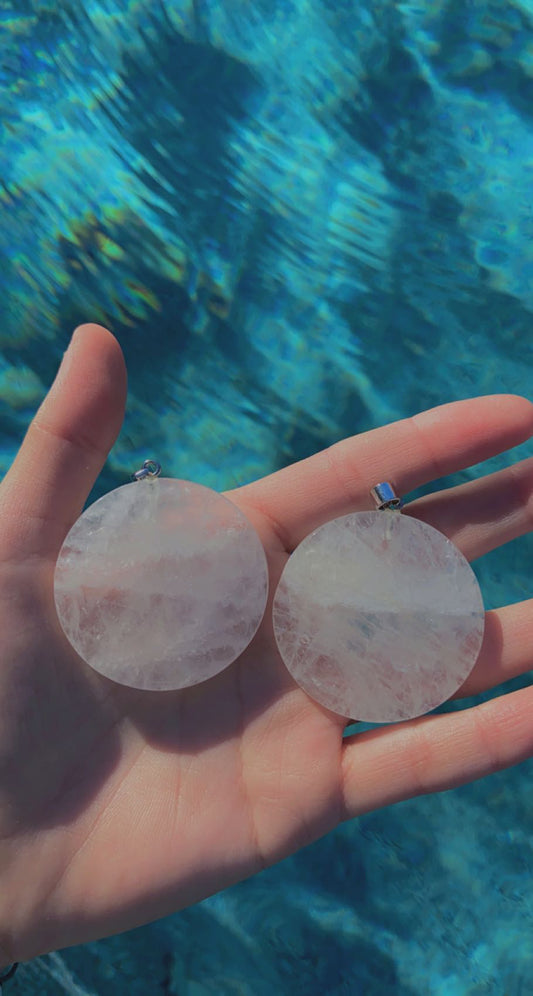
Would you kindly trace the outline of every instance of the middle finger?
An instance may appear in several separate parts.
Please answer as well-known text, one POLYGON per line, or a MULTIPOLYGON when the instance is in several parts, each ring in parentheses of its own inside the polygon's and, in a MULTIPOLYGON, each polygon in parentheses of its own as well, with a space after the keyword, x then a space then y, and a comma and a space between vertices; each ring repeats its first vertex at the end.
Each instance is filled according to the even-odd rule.
POLYGON ((410 514, 434 527, 446 535, 462 552, 471 561, 528 532, 533 528, 533 457, 502 470, 452 488, 425 496, 406 506, 403 514, 410 514))

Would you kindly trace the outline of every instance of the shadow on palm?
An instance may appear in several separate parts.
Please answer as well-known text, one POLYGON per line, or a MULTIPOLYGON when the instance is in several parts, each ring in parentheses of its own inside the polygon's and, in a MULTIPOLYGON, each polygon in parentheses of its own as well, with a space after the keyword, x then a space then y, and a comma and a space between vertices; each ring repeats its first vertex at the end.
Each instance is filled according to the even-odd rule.
POLYGON ((14 567, 4 586, 3 609, 19 634, 5 658, 2 681, 7 710, 1 733, 5 761, 0 770, 5 809, 2 834, 64 826, 76 820, 97 797, 124 758, 134 728, 151 751, 167 759, 200 758, 223 744, 236 743, 266 714, 265 733, 261 733, 262 760, 283 734, 285 725, 330 717, 332 734, 338 742, 343 722, 312 701, 297 687, 278 654, 272 630, 270 603, 280 569, 280 554, 275 553, 268 607, 259 631, 245 652, 220 674, 196 686, 177 691, 149 692, 120 685, 92 670, 73 650, 59 625, 53 599, 53 565, 49 564, 36 575, 32 568, 14 567))

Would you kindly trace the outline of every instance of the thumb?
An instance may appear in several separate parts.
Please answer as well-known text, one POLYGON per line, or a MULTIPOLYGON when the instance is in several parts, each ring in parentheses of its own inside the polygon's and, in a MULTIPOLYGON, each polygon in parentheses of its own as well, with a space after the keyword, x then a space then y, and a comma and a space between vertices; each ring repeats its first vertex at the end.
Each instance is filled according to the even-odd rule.
POLYGON ((55 558, 69 528, 78 516, 120 430, 124 414, 127 385, 126 370, 121 348, 112 334, 100 326, 88 323, 76 329, 53 384, 31 423, 15 461, 0 486, 0 557, 17 558, 32 555, 55 558))

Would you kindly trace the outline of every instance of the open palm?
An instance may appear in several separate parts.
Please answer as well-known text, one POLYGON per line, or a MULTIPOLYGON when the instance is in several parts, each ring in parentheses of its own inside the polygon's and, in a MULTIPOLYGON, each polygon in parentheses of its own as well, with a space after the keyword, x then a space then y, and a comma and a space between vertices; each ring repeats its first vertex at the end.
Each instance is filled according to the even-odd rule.
MULTIPOLYGON (((339 821, 417 794, 445 789, 517 762, 533 754, 532 690, 527 688, 464 711, 427 717, 343 738, 346 720, 318 706, 295 685, 276 652, 268 610, 256 639, 236 663, 208 682, 180 692, 150 693, 121 687, 92 671, 74 652, 61 632, 53 605, 53 571, 59 547, 82 507, 122 423, 126 385, 123 357, 114 337, 96 325, 78 329, 54 385, 31 426, 15 462, 0 489, 0 965, 137 926, 192 903, 275 862, 332 829, 339 821)), ((454 403, 342 442, 308 460, 230 494, 260 534, 269 560, 272 593, 288 555, 312 528, 338 515, 369 507, 369 488, 382 478, 393 480, 400 494, 527 440, 533 431, 533 406, 526 399, 503 395, 454 403)), ((472 559, 532 528, 533 461, 524 461, 507 470, 415 502, 407 510, 442 530, 472 559)), ((460 695, 486 690, 533 667, 533 601, 489 612, 481 657, 460 695)))

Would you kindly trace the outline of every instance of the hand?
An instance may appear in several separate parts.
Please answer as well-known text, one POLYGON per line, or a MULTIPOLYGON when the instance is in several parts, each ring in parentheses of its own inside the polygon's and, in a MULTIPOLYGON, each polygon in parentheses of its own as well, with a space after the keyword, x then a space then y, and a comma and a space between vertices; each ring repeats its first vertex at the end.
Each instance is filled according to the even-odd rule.
MULTIPOLYGON (((127 389, 124 362, 116 339, 97 325, 78 329, 55 382, 32 424, 0 491, 0 965, 131 928, 193 903, 287 856, 353 816, 419 794, 450 788, 523 760, 533 753, 533 690, 527 688, 464 711, 426 717, 344 738, 346 720, 323 709, 296 687, 275 651, 269 608, 257 637, 241 658, 216 678, 185 691, 165 693, 140 692, 117 685, 94 672, 73 651, 59 627, 53 603, 53 570, 59 547, 81 509, 121 426, 127 389)), ((319 523, 348 512, 369 507, 369 488, 385 476, 402 495, 427 481, 457 471, 526 440, 533 432, 533 406, 523 398, 502 395, 453 403, 339 443, 309 459, 230 494, 258 529, 269 559, 272 595, 289 552, 319 523)), ((407 510, 445 532, 471 559, 531 529, 533 465, 531 461, 414 502, 407 510)), ((472 696, 533 667, 533 600, 488 613, 485 637, 478 663, 459 694, 472 696)))

